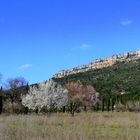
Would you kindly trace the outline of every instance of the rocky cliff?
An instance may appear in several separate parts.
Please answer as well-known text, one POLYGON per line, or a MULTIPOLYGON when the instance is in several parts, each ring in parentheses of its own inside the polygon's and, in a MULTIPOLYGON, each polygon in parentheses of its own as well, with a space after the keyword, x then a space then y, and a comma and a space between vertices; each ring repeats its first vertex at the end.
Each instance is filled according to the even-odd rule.
POLYGON ((85 65, 78 67, 72 68, 74 69, 60 71, 60 72, 54 75, 53 78, 61 78, 65 76, 72 75, 70 74, 75 74, 88 71, 88 70, 95 69, 99 69, 112 66, 113 65, 117 63, 125 63, 134 62, 140 59, 140 50, 137 51, 125 53, 118 55, 114 55, 114 56, 103 59, 98 59, 86 65, 85 65))

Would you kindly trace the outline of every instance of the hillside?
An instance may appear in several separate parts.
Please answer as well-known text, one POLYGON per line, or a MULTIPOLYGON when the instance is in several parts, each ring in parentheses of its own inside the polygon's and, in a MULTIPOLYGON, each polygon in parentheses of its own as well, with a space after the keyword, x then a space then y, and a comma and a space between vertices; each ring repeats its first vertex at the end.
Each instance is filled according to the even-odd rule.
POLYGON ((7 91, 3 96, 3 112, 25 112, 31 111, 31 112, 35 110, 36 112, 41 111, 45 112, 52 111, 61 111, 65 112, 67 110, 73 114, 75 111, 82 110, 114 110, 114 106, 119 106, 120 104, 121 109, 129 111, 140 111, 140 55, 140 51, 134 51, 136 52, 125 53, 121 55, 117 55, 109 58, 97 60, 89 65, 82 67, 77 67, 72 70, 64 71, 61 73, 56 74, 53 78, 49 80, 44 82, 31 85, 12 90, 7 91))
POLYGON ((79 73, 63 77, 64 78, 54 78, 54 80, 63 84, 69 82, 78 80, 82 82, 82 84, 92 84, 96 89, 98 91, 102 93, 103 93, 107 90, 104 89, 107 89, 111 92, 124 91, 127 93, 138 93, 139 89, 140 91, 140 85, 139 87, 140 81, 140 60, 135 61, 137 62, 125 63, 119 63, 114 65, 110 67, 100 69, 92 70, 86 71, 88 72, 79 73))
POLYGON ((61 84, 65 85, 66 83, 79 81, 80 82, 85 85, 92 85, 95 89, 95 90, 101 94, 100 99, 103 98, 107 101, 108 99, 112 99, 115 105, 116 101, 117 100, 121 101, 121 103, 125 105, 130 101, 132 102, 136 102, 140 100, 140 61, 138 58, 137 60, 129 62, 120 62, 113 65, 112 66, 100 69, 92 69, 88 71, 80 73, 72 74, 65 76, 61 78, 54 78, 54 80, 61 84))

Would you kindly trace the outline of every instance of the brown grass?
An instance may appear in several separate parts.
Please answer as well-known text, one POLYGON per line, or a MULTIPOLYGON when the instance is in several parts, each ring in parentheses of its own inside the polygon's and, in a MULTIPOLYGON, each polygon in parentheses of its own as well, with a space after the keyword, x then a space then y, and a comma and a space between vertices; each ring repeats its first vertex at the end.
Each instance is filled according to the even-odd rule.
POLYGON ((73 117, 70 116, 70 114, 53 114, 49 116, 45 115, 4 115, 0 116, 0 140, 140 140, 140 114, 136 113, 127 113, 129 112, 121 113, 116 113, 118 112, 110 113, 106 112, 102 113, 101 112, 99 113, 83 113, 77 114, 73 117))

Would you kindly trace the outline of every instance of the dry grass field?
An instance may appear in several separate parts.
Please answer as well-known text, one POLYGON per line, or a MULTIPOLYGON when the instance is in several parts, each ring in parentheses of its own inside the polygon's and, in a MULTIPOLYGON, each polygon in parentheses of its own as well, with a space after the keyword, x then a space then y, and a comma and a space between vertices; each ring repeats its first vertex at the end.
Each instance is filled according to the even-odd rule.
POLYGON ((0 116, 0 140, 140 140, 140 114, 138 113, 127 113, 129 112, 121 113, 117 112, 111 113, 106 112, 102 113, 100 112, 98 113, 81 113, 77 114, 73 117, 72 118, 70 114, 52 114, 48 116, 46 115, 7 115, 5 114, 0 116))

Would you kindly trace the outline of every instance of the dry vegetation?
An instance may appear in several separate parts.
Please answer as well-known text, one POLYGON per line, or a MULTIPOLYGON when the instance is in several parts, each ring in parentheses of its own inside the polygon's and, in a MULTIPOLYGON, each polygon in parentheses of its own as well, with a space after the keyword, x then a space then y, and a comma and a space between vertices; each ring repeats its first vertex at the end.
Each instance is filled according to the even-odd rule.
POLYGON ((37 115, 5 115, 0 116, 0 140, 113 140, 139 140, 140 138, 140 114, 138 113, 127 113, 129 112, 121 113, 116 113, 118 112, 110 113, 106 112, 102 113, 98 113, 83 113, 77 114, 73 117, 70 116, 70 114, 65 114, 37 115))

